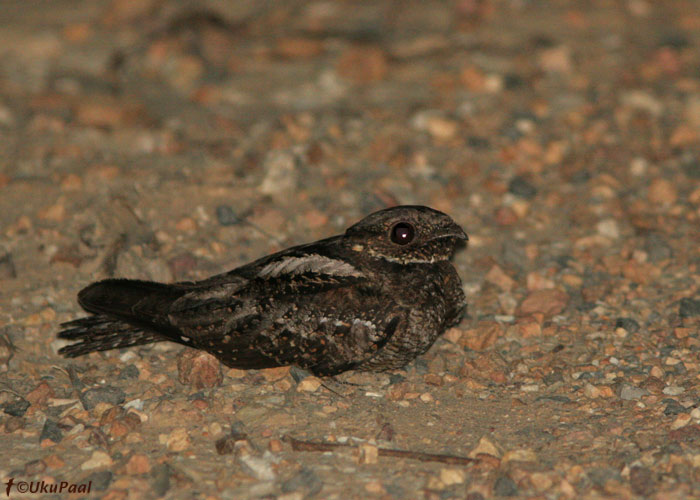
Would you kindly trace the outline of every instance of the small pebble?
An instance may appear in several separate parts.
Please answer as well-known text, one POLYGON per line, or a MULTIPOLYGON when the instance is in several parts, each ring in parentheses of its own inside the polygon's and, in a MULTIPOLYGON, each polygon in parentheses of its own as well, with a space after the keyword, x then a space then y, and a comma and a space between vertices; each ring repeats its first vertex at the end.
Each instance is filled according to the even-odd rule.
POLYGON ((90 470, 99 468, 108 467, 112 466, 113 462, 112 458, 106 453, 102 451, 98 450, 94 451, 89 459, 81 464, 81 470, 90 470))
POLYGON ((664 388, 662 392, 667 395, 672 396, 677 396, 685 392, 684 388, 680 386, 668 386, 664 388))
POLYGON ((216 207, 216 216, 219 223, 223 226, 230 226, 239 224, 243 221, 234 211, 230 206, 226 205, 220 205, 216 207))
POLYGON ((183 232, 194 233, 197 229, 197 223, 193 218, 189 217, 183 217, 176 223, 175 227, 177 231, 183 232))
POLYGON ((16 431, 23 429, 25 426, 25 418, 19 417, 10 416, 5 419, 4 420, 5 433, 10 434, 16 431))
POLYGON ((186 450, 191 445, 188 432, 185 428, 178 428, 173 430, 170 434, 168 434, 165 440, 165 443, 169 451, 178 452, 186 450))
POLYGON ((119 380, 138 379, 139 375, 139 370, 135 365, 131 364, 124 367, 120 372, 118 376, 119 380))
POLYGON ((447 468, 443 468, 440 472, 440 479, 446 486, 450 486, 456 484, 460 484, 464 483, 466 479, 466 475, 465 470, 461 469, 447 468))
POLYGON ((215 436, 219 435, 222 433, 223 429, 220 423, 216 422, 213 422, 213 423, 209 425, 209 433, 215 436))
POLYGON ((181 351, 177 358, 178 376, 180 383, 194 387, 196 389, 211 388, 220 386, 223 381, 223 376, 220 362, 212 355, 204 351, 192 349, 186 349, 181 351))
POLYGON ((341 54, 336 67, 337 73, 344 78, 359 84, 367 84, 380 81, 385 78, 388 68, 388 63, 386 55, 383 50, 372 46, 368 46, 352 45, 341 54))
POLYGON ((496 211, 494 216, 497 223, 501 226, 510 226, 514 224, 518 221, 518 217, 516 212, 512 208, 508 207, 499 207, 496 211))
POLYGON ((522 315, 527 315, 537 313, 541 313, 546 316, 550 316, 558 314, 565 308, 569 301, 569 297, 565 292, 555 289, 549 290, 540 290, 531 292, 523 302, 518 306, 518 312, 522 315))
POLYGON ((225 455, 234 453, 236 449, 238 443, 244 444, 242 443, 248 440, 245 434, 232 429, 230 433, 217 440, 215 444, 215 447, 219 455, 225 455))
POLYGON ((321 380, 313 376, 309 376, 300 381, 297 387, 297 392, 315 392, 322 384, 321 380))
POLYGON ((467 493, 464 498, 464 500, 485 500, 486 497, 482 493, 474 491, 467 493))
POLYGON ((518 323, 518 332, 521 337, 525 339, 534 337, 538 337, 542 335, 542 330, 541 326, 538 322, 532 321, 523 321, 518 323))
POLYGON ((279 55, 284 58, 311 58, 323 52, 323 41, 310 38, 289 37, 285 37, 277 41, 276 50, 279 55))
POLYGON ((125 468, 127 474, 134 475, 138 475, 148 473, 151 469, 151 465, 149 459, 146 455, 137 453, 131 456, 127 462, 125 468))
POLYGON ((47 468, 51 470, 55 470, 63 468, 65 466, 65 462, 62 458, 57 455, 53 454, 54 455, 49 455, 45 457, 42 461, 46 464, 47 468))
POLYGON ((284 447, 282 442, 278 439, 271 439, 268 444, 268 449, 273 453, 279 453, 283 451, 284 447))
POLYGON ((616 320, 615 324, 615 328, 622 328, 630 333, 635 333, 639 331, 640 325, 635 319, 631 318, 621 317, 616 320))
POLYGON ((274 382, 282 379, 286 377, 290 374, 290 366, 284 366, 282 367, 278 367, 265 369, 260 371, 260 374, 264 377, 266 381, 270 382, 274 382))
POLYGON ((269 452, 267 452, 261 458, 254 455, 245 455, 238 457, 238 459, 247 471, 254 477, 260 480, 267 481, 271 481, 275 479, 276 475, 269 459, 269 452))
POLYGON ((306 370, 300 368, 294 365, 289 368, 289 372, 295 382, 299 383, 306 377, 312 376, 310 372, 306 370))
POLYGON ((9 127, 13 126, 15 123, 15 119, 11 109, 2 103, 0 103, 0 126, 9 127))
POLYGON ((432 116, 427 119, 426 126, 427 130, 433 138, 445 141, 453 138, 458 133, 458 125, 455 121, 436 116, 432 116))
POLYGON ((570 73, 572 69, 573 65, 571 58, 571 51, 569 47, 564 45, 542 49, 541 51, 538 60, 539 65, 544 71, 554 73, 570 73))
POLYGON ((534 187, 528 180, 521 176, 515 176, 510 182, 508 187, 508 191, 513 194, 527 199, 533 199, 537 193, 537 188, 534 187))
MULTIPOLYGON (((684 170, 687 176, 692 179, 700 179, 700 160, 694 159, 687 162, 683 167, 684 170)), ((700 99, 696 99, 696 107, 698 110, 697 118, 698 116, 698 125, 700 125, 700 99)))
POLYGON ((584 393, 587 397, 592 398, 596 398, 600 396, 600 390, 591 384, 590 383, 586 383, 584 387, 584 393))
POLYGON ((652 495, 655 489, 655 482, 654 473, 649 468, 637 466, 633 466, 630 470, 629 478, 632 491, 636 494, 644 497, 648 497, 652 495))
POLYGON ((535 489, 540 492, 544 491, 550 488, 554 484, 549 474, 543 473, 535 472, 530 475, 530 480, 535 489))
POLYGON ((285 493, 291 493, 302 489, 308 492, 310 497, 312 492, 319 492, 323 484, 315 473, 309 468, 302 466, 300 471, 290 478, 281 483, 281 491, 285 493))
POLYGON ((691 415, 687 413, 682 413, 677 415, 676 419, 674 421, 671 425, 671 430, 677 430, 689 424, 691 420, 691 415))
POLYGON ((600 221, 596 226, 597 230, 600 235, 612 239, 618 239, 620 236, 620 230, 617 221, 614 219, 611 218, 600 221))
POLYGON ((677 196, 677 192, 676 188, 672 182, 666 179, 655 179, 649 187, 647 196, 650 202, 659 205, 669 205, 675 203, 677 196))
POLYGON ((55 420, 47 419, 42 429, 39 441, 42 442, 46 439, 53 441, 54 443, 58 443, 63 439, 63 433, 55 420))
POLYGON ((376 464, 378 461, 378 447, 371 444, 365 443, 359 446, 359 464, 376 464))
POLYGON ((510 497, 518 495, 518 488, 516 484, 509 476, 501 475, 495 480, 493 490, 495 495, 501 496, 510 497))
POLYGON ((669 416, 675 416, 685 412, 687 410, 675 400, 671 399, 667 399, 662 402, 667 403, 664 411, 664 415, 669 416))
POLYGON ((620 391, 620 398, 624 400, 634 400, 639 399, 644 396, 650 393, 645 389, 628 384, 623 384, 620 391))
POLYGON ((17 349, 12 340, 13 331, 15 328, 10 326, 0 327, 0 373, 6 372, 9 368, 9 364, 17 349))
POLYGON ((700 316, 700 299, 684 298, 680 301, 679 312, 680 318, 688 318, 693 317, 700 316))
POLYGON ((89 389, 80 394, 80 399, 86 409, 89 410, 93 409, 100 403, 105 403, 111 405, 118 405, 123 403, 126 397, 124 391, 117 387, 106 385, 100 387, 89 389))
POLYGON ((556 285, 554 281, 545 277, 541 274, 537 272, 528 273, 526 280, 527 282, 527 288, 532 291, 539 290, 550 289, 555 288, 556 285))
POLYGON ((679 339, 683 339, 689 337, 693 331, 691 328, 678 327, 674 329, 674 336, 679 339))
POLYGON ((501 447, 493 441, 483 435, 480 439, 476 447, 471 450, 468 455, 471 458, 476 458, 480 454, 485 454, 500 458, 504 455, 501 447))
POLYGON ((485 276, 485 279, 489 282, 494 284, 500 288, 505 291, 510 291, 516 286, 516 282, 509 276, 498 266, 494 265, 485 276))
POLYGON ((0 256, 0 280, 4 280, 13 279, 17 278, 17 270, 11 253, 8 252, 0 256))
POLYGON ((47 382, 42 381, 31 391, 24 398, 32 404, 30 405, 41 406, 45 405, 49 398, 54 396, 54 392, 47 382))
POLYGON ((458 342, 462 335, 462 330, 461 330, 457 328, 450 328, 443 334, 443 338, 444 338, 450 342, 455 343, 455 344, 458 342))
POLYGON ((291 151, 283 150, 269 152, 264 161, 263 167, 265 174, 259 189, 262 194, 273 196, 282 196, 294 191, 299 181, 299 173, 297 167, 297 160, 295 156, 291 151))
POLYGON ((425 403, 430 403, 434 402, 434 398, 432 395, 432 394, 426 392, 426 393, 421 394, 419 397, 420 400, 425 403))
POLYGON ((111 483, 113 478, 113 473, 107 469, 102 471, 97 471, 84 478, 82 482, 91 482, 93 488, 97 491, 103 491, 107 489, 111 483))
POLYGON ((156 496, 160 497, 164 496, 171 487, 170 478, 173 474, 173 469, 166 463, 162 463, 155 466, 151 469, 151 487, 156 496))
POLYGON ((393 426, 389 422, 382 424, 380 431, 377 433, 376 438, 378 440, 389 441, 393 441, 395 433, 393 426))
POLYGON ((47 467, 45 461, 41 460, 33 460, 25 464, 24 471, 24 475, 29 476, 33 476, 41 473, 45 471, 47 467))
POLYGON ((5 413, 12 416, 19 417, 23 416, 26 412, 30 405, 29 401, 28 401, 23 398, 15 398, 13 401, 2 404, 0 407, 3 411, 5 413))
POLYGON ((537 462, 538 460, 537 454, 531 449, 519 449, 515 450, 510 450, 504 453, 502 458, 502 462, 506 463, 510 461, 531 462, 537 462))
POLYGON ((36 215, 39 219, 52 222, 60 222, 64 220, 66 216, 66 208, 64 203, 60 202, 43 209, 36 215))
POLYGON ((373 495, 381 495, 387 492, 386 491, 381 482, 382 481, 371 481, 365 484, 364 489, 369 493, 373 495))
POLYGON ((493 346, 500 337, 504 335, 504 329, 498 322, 492 321, 480 321, 476 328, 463 331, 459 343, 470 349, 477 351, 483 351, 493 346))
MULTIPOLYGON (((194 270, 197 266, 197 260, 195 256, 188 252, 185 252, 167 261, 166 265, 167 269, 160 269, 160 271, 165 273, 169 272, 173 277, 182 277, 186 276, 194 270)), ((160 281, 169 281, 169 280, 161 277, 160 281)), ((158 260, 158 265, 162 264, 162 261, 158 260)))
POLYGON ((667 242, 667 238, 657 233, 653 232, 646 237, 644 245, 644 249, 648 255, 650 262, 657 262, 670 259, 673 255, 673 251, 667 242))

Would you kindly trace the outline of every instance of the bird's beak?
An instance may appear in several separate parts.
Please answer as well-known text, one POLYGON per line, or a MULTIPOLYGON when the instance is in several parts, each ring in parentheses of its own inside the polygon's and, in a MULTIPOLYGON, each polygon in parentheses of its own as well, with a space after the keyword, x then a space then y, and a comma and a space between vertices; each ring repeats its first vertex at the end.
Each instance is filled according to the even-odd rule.
POLYGON ((453 222, 438 232, 436 238, 455 238, 461 240, 468 241, 469 238, 465 231, 457 224, 453 222))

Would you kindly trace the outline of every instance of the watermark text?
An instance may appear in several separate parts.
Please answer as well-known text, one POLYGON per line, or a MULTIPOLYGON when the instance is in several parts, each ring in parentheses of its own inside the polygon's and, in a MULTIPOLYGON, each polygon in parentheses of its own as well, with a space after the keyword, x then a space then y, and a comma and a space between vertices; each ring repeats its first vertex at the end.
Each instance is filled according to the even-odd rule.
POLYGON ((15 481, 15 478, 9 478, 6 482, 6 494, 8 498, 14 492, 21 494, 43 494, 78 493, 87 494, 91 492, 92 481, 85 483, 73 483, 65 481, 61 481, 56 483, 49 483, 43 480, 39 481, 15 481))

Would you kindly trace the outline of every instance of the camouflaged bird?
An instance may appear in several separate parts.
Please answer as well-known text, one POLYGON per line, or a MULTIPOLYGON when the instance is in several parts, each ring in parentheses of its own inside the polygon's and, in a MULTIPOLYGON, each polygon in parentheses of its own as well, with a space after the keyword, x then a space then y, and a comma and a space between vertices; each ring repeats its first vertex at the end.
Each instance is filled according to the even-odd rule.
POLYGON ((347 370, 379 371, 400 368, 427 350, 446 329, 459 321, 466 304, 460 278, 449 260, 459 242, 468 239, 463 229, 444 213, 424 206, 398 206, 373 213, 351 227, 343 234, 281 251, 225 273, 200 281, 169 284, 125 279, 108 279, 91 284, 77 294, 79 303, 91 316, 65 323, 59 338, 80 341, 59 350, 64 356, 73 357, 96 351, 139 345, 168 340, 209 352, 227 366, 244 369, 295 365, 321 376, 334 375, 347 370))

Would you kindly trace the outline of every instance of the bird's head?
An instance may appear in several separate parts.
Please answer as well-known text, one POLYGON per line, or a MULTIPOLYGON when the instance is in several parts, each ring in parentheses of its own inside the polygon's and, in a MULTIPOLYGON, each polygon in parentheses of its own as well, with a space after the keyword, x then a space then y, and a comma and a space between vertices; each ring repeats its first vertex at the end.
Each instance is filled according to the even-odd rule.
POLYGON ((381 210, 371 214, 347 229, 345 237, 353 250, 366 253, 374 258, 382 258, 388 261, 402 264, 423 263, 431 263, 449 259, 460 242, 468 240, 468 236, 460 226, 444 213, 424 206, 403 205, 381 210))

